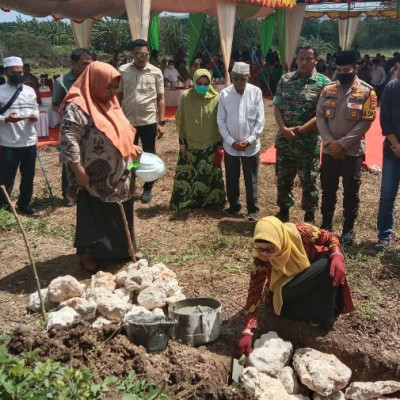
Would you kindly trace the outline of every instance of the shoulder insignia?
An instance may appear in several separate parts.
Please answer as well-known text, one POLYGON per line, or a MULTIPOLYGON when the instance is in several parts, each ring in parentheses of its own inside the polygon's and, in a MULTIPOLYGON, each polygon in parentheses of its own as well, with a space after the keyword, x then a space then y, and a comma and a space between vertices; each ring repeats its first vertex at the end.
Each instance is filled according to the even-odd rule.
POLYGON ((373 88, 373 87, 364 81, 363 80, 359 80, 360 84, 365 87, 367 87, 367 88, 372 90, 373 88))

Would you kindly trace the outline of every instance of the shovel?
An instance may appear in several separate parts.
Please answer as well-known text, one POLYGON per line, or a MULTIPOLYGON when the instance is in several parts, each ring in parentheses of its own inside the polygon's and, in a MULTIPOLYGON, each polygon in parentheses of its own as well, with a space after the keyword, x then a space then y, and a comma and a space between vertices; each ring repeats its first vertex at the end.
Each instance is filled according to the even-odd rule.
POLYGON ((239 359, 237 358, 232 358, 231 365, 231 372, 228 384, 230 385, 234 383, 239 383, 239 378, 244 368, 244 363, 245 365, 246 357, 244 353, 239 359))

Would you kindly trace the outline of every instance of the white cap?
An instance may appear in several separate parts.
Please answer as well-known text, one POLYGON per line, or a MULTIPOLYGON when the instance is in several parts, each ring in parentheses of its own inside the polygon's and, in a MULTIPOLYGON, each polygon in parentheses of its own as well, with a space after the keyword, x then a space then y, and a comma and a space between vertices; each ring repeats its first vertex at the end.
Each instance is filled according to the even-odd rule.
POLYGON ((4 68, 12 67, 17 66, 23 66, 23 63, 21 58, 20 57, 12 56, 4 59, 4 68))
POLYGON ((249 75, 250 73, 250 65, 246 63, 242 62, 235 62, 233 67, 231 71, 241 75, 249 75))
POLYGON ((166 166, 163 160, 156 155, 146 152, 142 152, 140 156, 139 167, 135 171, 136 176, 141 180, 145 182, 152 182, 162 177, 166 172, 166 166))

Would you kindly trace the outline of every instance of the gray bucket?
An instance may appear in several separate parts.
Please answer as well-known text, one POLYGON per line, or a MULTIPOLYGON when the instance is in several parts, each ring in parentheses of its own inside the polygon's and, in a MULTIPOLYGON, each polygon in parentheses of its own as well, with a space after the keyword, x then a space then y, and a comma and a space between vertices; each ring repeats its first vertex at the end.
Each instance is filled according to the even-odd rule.
POLYGON ((135 344, 143 346, 150 352, 162 352, 166 347, 171 334, 172 327, 176 324, 175 320, 167 317, 155 316, 148 320, 143 319, 143 316, 132 316, 125 320, 125 328, 128 339, 135 344))
POLYGON ((221 303, 215 299, 209 298, 193 298, 179 301, 169 306, 169 316, 177 321, 177 324, 174 326, 172 336, 188 345, 197 346, 214 341, 219 337, 221 326, 221 303))

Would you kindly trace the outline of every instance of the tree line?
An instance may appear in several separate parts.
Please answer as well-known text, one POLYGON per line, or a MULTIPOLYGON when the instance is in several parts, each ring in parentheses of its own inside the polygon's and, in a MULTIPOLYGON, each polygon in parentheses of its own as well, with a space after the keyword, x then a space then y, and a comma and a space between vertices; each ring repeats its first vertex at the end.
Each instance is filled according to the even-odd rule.
MULTIPOLYGON (((67 56, 74 45, 73 37, 70 25, 63 21, 40 21, 36 19, 25 21, 19 18, 14 22, 0 23, 0 46, 5 54, 19 54, 27 58, 38 58, 51 60, 55 54, 67 56)), ((398 20, 367 17, 360 21, 354 44, 358 45, 360 50, 375 49, 400 49, 400 24, 398 20)), ((115 51, 124 51, 129 49, 130 35, 129 25, 127 21, 117 19, 106 18, 94 22, 91 47, 93 51, 111 54, 115 51)), ((178 47, 188 48, 190 23, 188 18, 182 18, 171 16, 162 16, 160 20, 160 55, 172 55, 178 47)), ((301 42, 308 41, 314 43, 320 48, 322 53, 336 49, 338 45, 338 32, 337 21, 328 19, 313 20, 304 20, 301 36, 301 42)), ((240 51, 246 46, 253 47, 260 44, 261 26, 261 20, 237 20, 235 26, 233 50, 240 51)), ((218 25, 215 18, 207 17, 198 44, 198 49, 213 54, 220 53, 218 25)), ((272 44, 273 49, 277 47, 277 38, 275 33, 272 44)))

